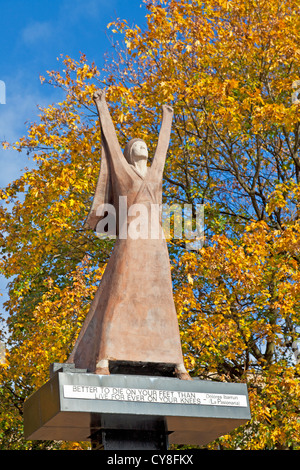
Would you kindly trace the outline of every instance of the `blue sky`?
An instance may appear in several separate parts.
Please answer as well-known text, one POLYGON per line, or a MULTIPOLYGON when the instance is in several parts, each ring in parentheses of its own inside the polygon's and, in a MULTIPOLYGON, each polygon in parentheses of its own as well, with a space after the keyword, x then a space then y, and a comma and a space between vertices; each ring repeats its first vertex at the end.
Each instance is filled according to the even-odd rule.
MULTIPOLYGON (((110 42, 108 36, 107 24, 117 18, 126 18, 130 23, 145 24, 145 15, 147 11, 141 0, 4 0, 0 0, 0 80, 4 81, 6 86, 6 105, 0 104, 0 140, 12 141, 23 135, 26 131, 25 122, 35 120, 38 112, 36 106, 51 103, 59 100, 58 90, 48 85, 41 85, 39 77, 46 74, 47 70, 54 70, 61 67, 56 58, 63 54, 78 59, 81 51, 85 53, 89 61, 95 61, 100 68, 103 61, 103 54, 110 49, 110 42)), ((0 187, 4 186, 18 175, 19 170, 28 164, 18 153, 8 153, 0 150, 1 165, 0 180, 0 187)))
MULTIPOLYGON (((81 51, 86 54, 88 61, 94 61, 101 69, 104 53, 111 49, 107 24, 117 18, 126 19, 130 24, 137 24, 141 27, 145 26, 147 10, 141 0, 0 0, 0 78, 6 85, 6 104, 0 104, 0 141, 5 140, 11 142, 26 134, 27 124, 38 119, 37 105, 47 105, 61 100, 60 91, 46 84, 42 85, 40 81, 40 75, 46 76, 46 71, 61 68, 56 58, 63 54, 78 60, 81 51)), ((13 151, 5 151, 0 148, 0 187, 4 187, 19 176, 24 168, 32 166, 27 156, 13 151)), ((6 280, 0 279, 0 289, 3 295, 2 299, 6 298, 6 280)))

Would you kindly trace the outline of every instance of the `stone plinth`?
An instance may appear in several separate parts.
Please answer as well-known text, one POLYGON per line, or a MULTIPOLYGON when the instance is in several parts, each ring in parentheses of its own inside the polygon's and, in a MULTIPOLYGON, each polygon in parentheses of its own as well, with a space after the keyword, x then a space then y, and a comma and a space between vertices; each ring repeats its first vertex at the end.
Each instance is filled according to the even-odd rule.
POLYGON ((140 431, 155 432, 158 428, 165 430, 169 444, 204 445, 229 432, 248 421, 251 418, 246 384, 237 384, 198 380, 184 381, 176 378, 127 375, 100 375, 74 371, 72 372, 55 372, 50 380, 30 397, 24 403, 24 431, 26 440, 52 440, 87 441, 103 430, 110 433, 124 431, 140 431))

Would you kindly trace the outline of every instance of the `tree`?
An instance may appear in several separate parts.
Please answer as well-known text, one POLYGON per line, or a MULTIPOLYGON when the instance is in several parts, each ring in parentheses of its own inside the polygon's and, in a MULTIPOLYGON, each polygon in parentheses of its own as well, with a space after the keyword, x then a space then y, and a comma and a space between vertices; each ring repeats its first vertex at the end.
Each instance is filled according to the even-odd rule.
MULTIPOLYGON (((65 101, 41 110, 40 122, 31 126, 28 135, 15 144, 15 149, 32 151, 38 168, 25 174, 2 191, 2 199, 14 204, 12 210, 2 208, 1 217, 4 259, 2 269, 6 276, 15 276, 10 285, 9 316, 9 365, 2 370, 2 388, 10 404, 14 395, 19 408, 22 400, 45 380, 49 363, 65 360, 81 325, 112 245, 109 241, 98 240, 83 226, 98 174, 100 139, 96 114, 92 104, 92 94, 96 87, 105 87, 121 143, 137 135, 146 140, 153 154, 160 119, 159 108, 164 103, 172 104, 175 112, 172 140, 166 165, 164 188, 164 202, 190 203, 195 208, 197 203, 205 204, 206 240, 201 252, 186 251, 181 239, 169 242, 176 303, 186 364, 192 375, 222 381, 247 382, 252 406, 252 420, 245 426, 211 444, 210 448, 274 449, 299 447, 299 368, 292 353, 292 346, 299 334, 299 104, 292 102, 293 84, 299 77, 299 18, 296 1, 263 0, 147 1, 148 13, 145 31, 122 20, 110 25, 112 32, 122 38, 123 43, 114 42, 114 59, 110 55, 102 73, 82 55, 79 62, 65 56, 63 72, 49 72, 48 82, 65 90, 65 101), (24 372, 24 362, 34 375, 24 372), (24 202, 18 201, 19 193, 24 193, 24 202)), ((4 427, 10 418, 4 415, 2 421, 4 427)))

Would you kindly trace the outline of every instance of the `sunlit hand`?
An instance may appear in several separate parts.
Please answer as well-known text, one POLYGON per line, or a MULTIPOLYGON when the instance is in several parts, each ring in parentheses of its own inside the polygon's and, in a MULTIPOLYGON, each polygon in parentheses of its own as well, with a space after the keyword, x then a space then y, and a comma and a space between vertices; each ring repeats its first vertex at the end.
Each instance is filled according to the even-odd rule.
POLYGON ((99 89, 94 92, 93 97, 94 101, 97 102, 101 101, 101 99, 105 99, 105 90, 104 90, 99 89))
POLYGON ((163 105, 163 108, 167 111, 173 113, 173 108, 169 105, 163 105))

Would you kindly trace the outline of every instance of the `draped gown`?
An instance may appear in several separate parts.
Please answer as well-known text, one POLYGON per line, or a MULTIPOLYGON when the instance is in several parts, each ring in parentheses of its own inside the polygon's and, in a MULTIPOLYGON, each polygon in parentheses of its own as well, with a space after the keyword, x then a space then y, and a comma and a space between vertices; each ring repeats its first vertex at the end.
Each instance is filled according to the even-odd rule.
MULTIPOLYGON (((138 363, 172 364, 178 372, 185 373, 182 354, 178 322, 173 298, 169 256, 166 242, 161 228, 159 236, 134 239, 130 236, 124 237, 120 236, 134 219, 127 214, 127 220, 117 226, 117 237, 114 248, 91 306, 68 362, 74 363, 77 368, 85 368, 90 372, 109 374, 108 363, 112 361, 124 361, 138 363)), ((163 106, 163 118, 155 155, 145 177, 141 176, 133 165, 129 164, 121 151, 114 126, 104 97, 97 103, 102 133, 102 145, 105 151, 110 197, 116 210, 117 221, 120 215, 120 196, 125 196, 127 213, 133 204, 141 204, 147 209, 148 225, 148 235, 151 228, 151 206, 162 204, 162 177, 170 135, 173 111, 169 106, 163 106)), ((93 228, 98 221, 94 204, 89 216, 89 223, 93 228)), ((103 188, 97 185, 94 202, 99 195, 103 188)))

